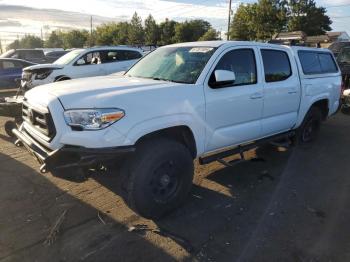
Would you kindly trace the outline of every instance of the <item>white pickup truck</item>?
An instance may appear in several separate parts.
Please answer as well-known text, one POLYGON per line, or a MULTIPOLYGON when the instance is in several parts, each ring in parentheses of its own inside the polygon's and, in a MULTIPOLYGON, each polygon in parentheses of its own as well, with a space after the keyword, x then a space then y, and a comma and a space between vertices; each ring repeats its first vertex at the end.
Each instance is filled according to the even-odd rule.
POLYGON ((26 93, 23 108, 24 122, 18 130, 12 130, 18 139, 15 144, 25 146, 42 163, 41 172, 83 168, 88 168, 95 165, 107 165, 108 161, 121 163, 121 176, 130 206, 141 215, 152 218, 158 218, 182 203, 191 189, 194 168, 193 161, 197 157, 202 165, 216 160, 228 165, 223 158, 255 147, 261 143, 293 137, 300 143, 310 142, 314 139, 322 121, 336 112, 339 106, 341 83, 341 74, 331 52, 325 49, 290 47, 250 42, 213 41, 176 44, 160 48, 144 57, 122 76, 108 76, 82 79, 56 83, 37 87, 26 93))

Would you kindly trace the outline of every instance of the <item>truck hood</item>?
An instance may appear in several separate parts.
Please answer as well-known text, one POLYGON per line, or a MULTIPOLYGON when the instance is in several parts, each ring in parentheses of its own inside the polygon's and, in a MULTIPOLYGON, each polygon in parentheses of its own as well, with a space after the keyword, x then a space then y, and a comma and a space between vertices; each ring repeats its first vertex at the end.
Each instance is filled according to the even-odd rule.
POLYGON ((53 64, 37 64, 39 65, 35 65, 27 67, 22 70, 27 71, 33 71, 47 69, 61 69, 65 66, 61 65, 53 64))
POLYGON ((88 108, 111 107, 115 106, 115 102, 114 99, 118 96, 133 93, 145 92, 146 90, 161 89, 183 84, 140 78, 136 78, 124 76, 108 75, 110 76, 93 77, 57 82, 36 87, 26 93, 25 96, 28 100, 32 100, 40 102, 41 104, 46 103, 39 98, 52 97, 57 97, 61 102, 65 109, 80 108, 88 108))

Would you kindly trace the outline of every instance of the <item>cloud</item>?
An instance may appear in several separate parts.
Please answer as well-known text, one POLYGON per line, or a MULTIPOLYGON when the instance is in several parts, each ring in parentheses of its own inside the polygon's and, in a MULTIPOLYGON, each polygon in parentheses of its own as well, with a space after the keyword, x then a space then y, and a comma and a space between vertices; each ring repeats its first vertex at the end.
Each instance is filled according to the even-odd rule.
POLYGON ((15 27, 22 26, 22 25, 19 21, 7 19, 0 19, 0 27, 15 27))

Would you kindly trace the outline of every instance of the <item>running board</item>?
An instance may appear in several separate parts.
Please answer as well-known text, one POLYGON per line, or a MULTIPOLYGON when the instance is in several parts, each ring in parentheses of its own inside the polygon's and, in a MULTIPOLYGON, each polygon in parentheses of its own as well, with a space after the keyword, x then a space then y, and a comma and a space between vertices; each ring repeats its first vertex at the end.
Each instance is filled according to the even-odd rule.
MULTIPOLYGON (((289 139, 295 135, 295 131, 291 131, 265 138, 255 141, 255 142, 244 145, 240 145, 236 147, 223 151, 199 158, 199 164, 202 165, 209 164, 209 163, 217 161, 222 164, 226 166, 231 166, 236 163, 244 161, 244 158, 243 153, 250 150, 262 145, 263 144, 274 142, 274 141, 282 139, 289 139), (228 162, 222 159, 236 154, 240 154, 241 155, 241 159, 236 160, 229 162, 228 162)), ((276 142, 273 144, 278 145, 283 145, 280 143, 276 143, 276 142)))

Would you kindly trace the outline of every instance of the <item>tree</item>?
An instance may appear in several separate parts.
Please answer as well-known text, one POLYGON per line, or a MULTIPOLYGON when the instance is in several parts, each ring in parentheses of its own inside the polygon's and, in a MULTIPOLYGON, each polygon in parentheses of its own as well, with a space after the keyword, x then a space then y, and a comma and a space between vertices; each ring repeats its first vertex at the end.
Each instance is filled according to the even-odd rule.
POLYGON ((175 31, 175 27, 177 23, 176 21, 170 20, 167 17, 166 20, 159 25, 161 37, 160 35, 161 40, 160 43, 162 45, 166 45, 170 44, 174 42, 175 31))
POLYGON ((96 44, 99 45, 109 45, 114 44, 119 33, 119 31, 118 24, 114 23, 102 24, 103 25, 97 27, 95 31, 95 36, 96 44))
POLYGON ((26 48, 42 48, 43 46, 43 42, 41 39, 41 38, 31 35, 25 35, 22 39, 18 40, 16 40, 10 44, 8 45, 7 49, 11 49, 26 48))
POLYGON ((195 19, 197 20, 186 21, 182 23, 178 23, 175 27, 175 41, 178 42, 183 42, 198 41, 200 37, 204 35, 211 27, 210 23, 206 21, 199 19, 195 19))
POLYGON ((305 32, 309 36, 325 34, 326 31, 330 31, 332 22, 329 16, 326 15, 326 9, 322 7, 317 7, 314 0, 290 0, 288 6, 288 16, 289 18, 287 26, 289 31, 301 31, 305 32))
POLYGON ((63 37, 61 32, 59 31, 52 31, 47 40, 45 42, 45 47, 52 48, 59 48, 63 47, 63 37))
POLYGON ((88 31, 84 30, 72 30, 63 34, 63 45, 65 49, 72 48, 81 48, 85 46, 89 37, 89 35, 88 31))
POLYGON ((145 23, 145 29, 144 27, 145 35, 145 44, 147 45, 151 45, 156 46, 157 44, 160 40, 160 34, 158 24, 157 26, 156 22, 151 14, 146 18, 145 23))
POLYGON ((142 25, 142 21, 141 16, 140 18, 136 12, 135 12, 131 20, 129 28, 128 36, 128 40, 129 44, 134 45, 138 45, 143 44, 144 40, 144 33, 142 25))
POLYGON ((238 8, 233 18, 232 22, 230 26, 230 39, 235 40, 246 40, 244 41, 254 40, 256 37, 255 18, 257 15, 257 5, 255 4, 249 4, 245 5, 241 4, 238 8))
POLYGON ((199 38, 199 41, 205 41, 218 40, 220 39, 219 32, 214 29, 212 29, 212 28, 208 30, 204 35, 199 38))

